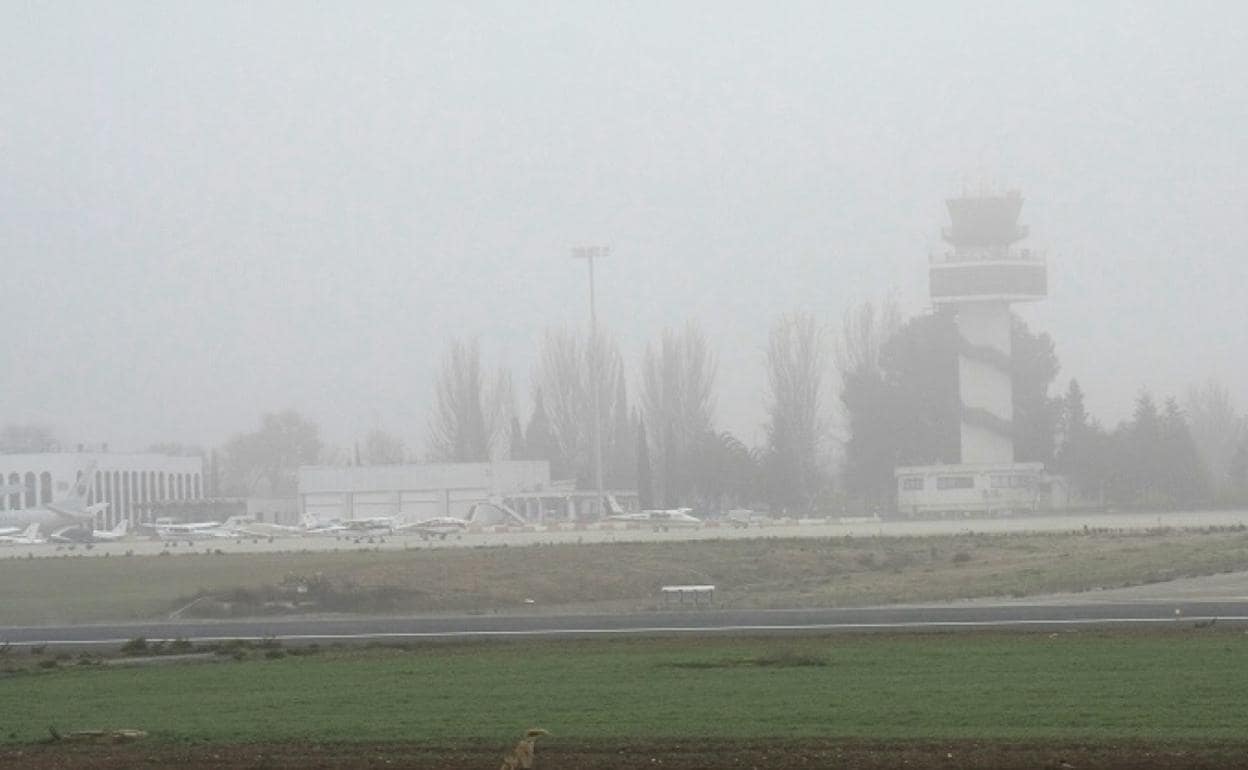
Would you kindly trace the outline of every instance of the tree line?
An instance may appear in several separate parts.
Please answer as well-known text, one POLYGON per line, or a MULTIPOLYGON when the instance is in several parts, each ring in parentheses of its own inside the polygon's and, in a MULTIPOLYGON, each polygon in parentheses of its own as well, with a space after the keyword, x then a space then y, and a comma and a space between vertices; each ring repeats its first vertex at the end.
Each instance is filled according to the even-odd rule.
MULTIPOLYGON (((540 342, 525 406, 516 405, 510 372, 487 367, 476 339, 451 339, 437 367, 425 452, 412 452, 394 434, 375 428, 348 449, 325 446, 316 425, 292 410, 263 415, 256 430, 238 434, 212 452, 176 444, 153 445, 151 451, 205 456, 207 491, 219 495, 292 494, 298 466, 315 463, 371 465, 413 461, 466 462, 507 459, 548 461, 553 479, 571 479, 582 489, 594 488, 594 393, 598 394, 604 487, 638 491, 644 507, 690 506, 704 512, 749 507, 796 514, 847 509, 890 510, 895 502, 894 467, 958 462, 962 407, 958 393, 957 356, 961 342, 952 313, 940 310, 904 318, 893 303, 864 304, 847 312, 835 337, 809 313, 777 317, 770 328, 765 355, 767 382, 763 444, 751 447, 716 424, 717 359, 705 333, 694 323, 666 330, 646 348, 632 377, 616 340, 606 331, 593 336, 568 328, 549 328, 540 342)), ((1228 390, 1213 382, 1191 389, 1184 403, 1140 393, 1131 418, 1108 430, 1087 412, 1080 383, 1071 379, 1060 396, 1053 393, 1060 367, 1052 338, 1013 318, 1010 369, 1015 417, 1010 425, 1018 462, 1036 461, 1069 478, 1080 501, 1103 506, 1154 507, 1248 503, 1248 419, 1238 413, 1228 390)), ((60 445, 44 426, 9 424, 0 430, 0 452, 48 451, 60 445)))

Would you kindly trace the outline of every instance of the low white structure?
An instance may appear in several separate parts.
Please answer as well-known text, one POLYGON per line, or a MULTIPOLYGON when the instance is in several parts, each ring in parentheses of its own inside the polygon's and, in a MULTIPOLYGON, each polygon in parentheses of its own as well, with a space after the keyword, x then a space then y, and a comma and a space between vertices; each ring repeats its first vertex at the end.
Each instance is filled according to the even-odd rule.
POLYGON ((6 487, 21 486, 21 490, 0 497, 0 510, 13 510, 43 506, 64 496, 87 468, 94 464, 94 480, 88 492, 87 505, 108 501, 108 508, 97 516, 95 527, 109 529, 124 518, 133 525, 139 523, 141 509, 154 502, 200 500, 203 496, 203 458, 146 453, 66 452, 0 455, 0 479, 6 487))
POLYGON ((1041 463, 1006 463, 996 464, 899 467, 895 471, 898 482, 897 512, 911 516, 940 513, 959 513, 996 515, 1044 510, 1050 506, 1051 486, 1041 463))
POLYGON ((551 487, 548 461, 506 461, 489 463, 411 464, 345 467, 307 466, 299 469, 298 492, 301 511, 324 521, 392 516, 407 520, 417 520, 439 516, 466 517, 474 504, 523 492, 538 492, 551 487))

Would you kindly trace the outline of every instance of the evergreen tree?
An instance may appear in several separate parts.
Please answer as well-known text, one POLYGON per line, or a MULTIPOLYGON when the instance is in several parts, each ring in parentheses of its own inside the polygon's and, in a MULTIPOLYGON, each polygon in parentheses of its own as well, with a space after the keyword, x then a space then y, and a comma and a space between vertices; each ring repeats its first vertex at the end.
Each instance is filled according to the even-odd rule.
POLYGON ((1097 423, 1088 416, 1084 402, 1084 395, 1077 380, 1072 379, 1065 395, 1060 401, 1060 434, 1053 464, 1053 469, 1067 476, 1073 483, 1079 496, 1104 502, 1105 485, 1110 475, 1110 453, 1109 438, 1097 423))
POLYGON ((1167 473, 1166 462, 1162 441, 1161 419, 1155 402, 1150 393, 1144 390, 1137 398, 1132 420, 1115 431, 1113 442, 1113 458, 1114 468, 1110 485, 1112 499, 1121 504, 1157 507, 1166 502, 1163 481, 1167 473))
POLYGON ((1012 362, 1013 414, 1015 456, 1017 461, 1051 463, 1054 458, 1057 428, 1062 415, 1062 399, 1049 397, 1049 389, 1060 368, 1054 349, 1054 344, 1048 333, 1033 333, 1022 320, 1014 315, 1012 326, 1012 362))
POLYGON ((1171 505, 1185 506, 1209 502, 1209 486, 1207 474, 1183 413, 1175 399, 1171 397, 1166 401, 1160 424, 1162 462, 1166 470, 1162 478, 1165 485, 1163 495, 1171 505))
POLYGON ((884 393, 892 429, 890 440, 894 442, 898 465, 923 465, 937 463, 957 463, 960 459, 960 443, 961 403, 958 388, 958 360, 959 336, 952 312, 940 311, 910 319, 885 345, 881 353, 881 367, 887 387, 884 393))
POLYGON ((841 376, 840 399, 849 434, 845 447, 844 474, 847 492, 863 500, 868 509, 892 508, 895 491, 893 469, 897 462, 898 443, 895 439, 895 413, 890 409, 896 400, 886 384, 881 367, 882 349, 901 327, 901 316, 895 302, 886 301, 877 306, 869 302, 845 312, 835 354, 836 364, 841 376))
POLYGON ((861 497, 869 510, 892 508, 895 486, 893 469, 898 463, 900 448, 897 414, 892 408, 896 400, 878 369, 843 372, 841 398, 848 420, 849 437, 846 445, 845 476, 847 491, 852 495, 861 497))

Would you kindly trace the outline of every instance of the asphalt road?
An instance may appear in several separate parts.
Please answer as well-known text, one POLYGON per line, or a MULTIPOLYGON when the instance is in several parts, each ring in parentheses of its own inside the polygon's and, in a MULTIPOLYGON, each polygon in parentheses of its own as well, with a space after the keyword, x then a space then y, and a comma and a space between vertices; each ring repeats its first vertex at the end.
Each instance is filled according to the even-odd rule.
POLYGON ((132 638, 165 639, 180 638, 200 642, 274 638, 290 643, 356 643, 374 641, 463 640, 501 638, 603 637, 632 635, 785 634, 881 631, 1060 630, 1074 628, 1197 626, 1214 619, 1223 624, 1248 624, 1248 600, 1219 601, 1131 602, 1088 604, 1005 604, 786 610, 679 610, 634 614, 582 615, 509 614, 505 615, 336 618, 259 619, 0 628, 0 641, 13 645, 117 646, 132 638))

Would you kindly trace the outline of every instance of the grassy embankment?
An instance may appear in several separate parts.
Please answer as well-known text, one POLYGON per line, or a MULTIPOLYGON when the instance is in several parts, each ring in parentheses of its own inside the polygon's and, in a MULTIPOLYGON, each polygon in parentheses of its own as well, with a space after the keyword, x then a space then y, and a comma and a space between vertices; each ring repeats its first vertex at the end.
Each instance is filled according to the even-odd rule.
MULTIPOLYGON (((1248 711, 1241 694, 1248 689, 1248 636, 1228 631, 1190 629, 1148 633, 985 634, 906 636, 867 635, 779 640, 762 638, 583 641, 476 644, 389 649, 329 649, 297 657, 253 649, 243 661, 131 668, 67 663, 48 670, 25 662, 0 685, 0 713, 7 714, 0 741, 27 742, 46 737, 49 724, 61 729, 120 727, 145 729, 156 742, 422 741, 435 746, 504 744, 529 725, 552 730, 551 743, 589 744, 627 739, 807 739, 812 738, 1028 740, 1243 740, 1248 711)), ((0 666, 15 668, 12 650, 0 666)))
POLYGON ((721 607, 841 606, 947 600, 988 596, 1021 596, 1158 582, 1176 577, 1248 569, 1248 533, 1237 531, 1201 532, 1095 532, 1086 533, 878 538, 769 539, 375 551, 110 557, 86 556, 44 559, 0 559, 0 585, 4 586, 0 625, 160 618, 200 596, 210 597, 184 614, 224 612, 240 615, 278 611, 264 603, 300 599, 303 611, 426 612, 490 612, 526 606, 526 598, 546 610, 635 610, 653 608, 658 587, 670 583, 712 583, 718 586, 721 607), (292 578, 294 583, 312 581, 320 589, 304 596, 278 586, 292 578))

